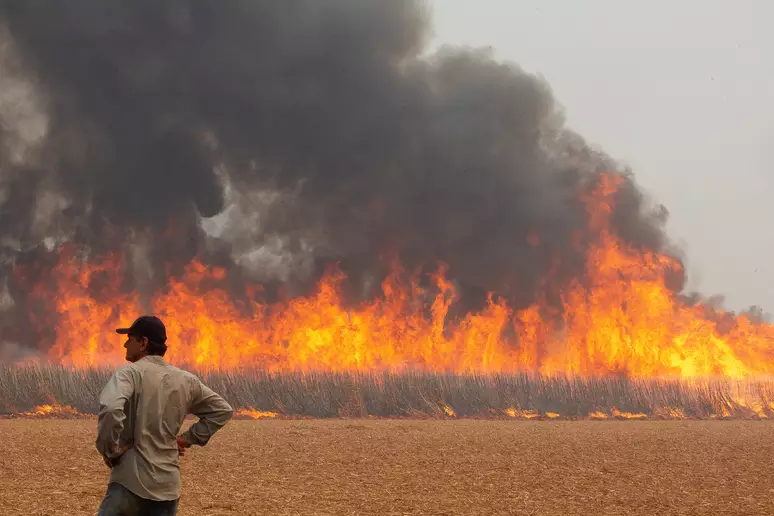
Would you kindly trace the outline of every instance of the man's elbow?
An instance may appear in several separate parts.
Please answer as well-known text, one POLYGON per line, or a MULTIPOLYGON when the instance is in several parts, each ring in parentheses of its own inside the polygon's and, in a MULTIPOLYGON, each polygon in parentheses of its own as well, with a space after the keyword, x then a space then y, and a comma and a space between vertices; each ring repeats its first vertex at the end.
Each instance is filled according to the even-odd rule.
POLYGON ((233 418, 234 412, 233 408, 227 403, 225 403, 225 407, 223 409, 222 414, 222 418, 223 424, 227 423, 228 422, 233 418))
POLYGON ((215 406, 211 407, 210 411, 204 416, 200 416, 201 418, 211 422, 219 428, 223 426, 233 418, 234 410, 227 402, 223 401, 215 406))

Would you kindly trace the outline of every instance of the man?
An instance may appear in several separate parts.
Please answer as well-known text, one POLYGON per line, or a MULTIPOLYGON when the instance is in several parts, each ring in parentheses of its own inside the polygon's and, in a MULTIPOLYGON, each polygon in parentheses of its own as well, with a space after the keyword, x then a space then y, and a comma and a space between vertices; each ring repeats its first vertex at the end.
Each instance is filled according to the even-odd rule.
POLYGON ((116 329, 117 333, 126 335, 126 360, 131 363, 116 371, 101 393, 96 445, 105 463, 111 470, 108 488, 97 516, 172 516, 176 514, 180 492, 179 458, 190 445, 204 446, 216 431, 223 427, 233 416, 232 407, 220 396, 204 385, 192 374, 167 364, 163 358, 166 351, 166 330, 162 320, 153 316, 141 316, 128 328, 116 329), (177 436, 188 412, 200 418, 185 433, 177 436))

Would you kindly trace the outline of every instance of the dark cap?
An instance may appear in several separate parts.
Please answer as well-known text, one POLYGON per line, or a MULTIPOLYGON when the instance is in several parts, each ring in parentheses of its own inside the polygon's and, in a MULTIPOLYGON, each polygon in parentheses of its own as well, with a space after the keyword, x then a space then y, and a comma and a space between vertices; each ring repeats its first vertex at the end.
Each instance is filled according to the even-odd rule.
POLYGON ((159 344, 165 344, 167 338, 165 325, 158 317, 144 315, 135 320, 129 328, 120 328, 115 330, 119 334, 124 334, 148 338, 149 341, 159 344))

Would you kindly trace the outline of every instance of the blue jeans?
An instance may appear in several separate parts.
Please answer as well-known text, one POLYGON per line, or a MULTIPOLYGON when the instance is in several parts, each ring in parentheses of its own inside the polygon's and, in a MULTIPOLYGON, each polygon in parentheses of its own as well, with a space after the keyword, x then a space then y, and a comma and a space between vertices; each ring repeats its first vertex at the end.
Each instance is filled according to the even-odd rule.
POLYGON ((136 495, 118 483, 109 483, 106 494, 98 510, 97 516, 175 516, 176 514, 179 500, 167 501, 154 501, 145 499, 136 495))

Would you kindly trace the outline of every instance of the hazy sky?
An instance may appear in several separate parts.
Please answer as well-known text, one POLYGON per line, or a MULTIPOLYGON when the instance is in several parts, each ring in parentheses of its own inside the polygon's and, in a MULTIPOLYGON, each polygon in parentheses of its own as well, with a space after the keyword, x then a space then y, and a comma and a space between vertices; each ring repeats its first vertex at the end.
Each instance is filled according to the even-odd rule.
POLYGON ((693 0, 644 2, 604 0, 433 0, 436 37, 434 42, 494 47, 498 58, 518 63, 523 69, 546 77, 566 113, 568 125, 633 169, 641 186, 670 211, 669 234, 685 251, 691 287, 707 294, 725 294, 728 308, 740 309, 755 303, 774 313, 774 236, 768 222, 774 219, 774 158, 769 150, 774 147, 774 32, 771 28, 774 4, 765 0, 693 0))

